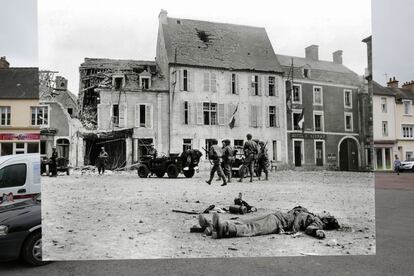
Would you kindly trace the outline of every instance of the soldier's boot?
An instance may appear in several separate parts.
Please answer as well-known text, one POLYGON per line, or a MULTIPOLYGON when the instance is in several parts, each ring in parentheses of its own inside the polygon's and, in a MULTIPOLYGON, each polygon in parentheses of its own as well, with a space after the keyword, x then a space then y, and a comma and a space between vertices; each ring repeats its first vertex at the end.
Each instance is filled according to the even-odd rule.
POLYGON ((268 172, 265 172, 265 179, 267 182, 268 178, 268 172))
POLYGON ((222 175, 221 178, 223 181, 224 182, 220 185, 222 186, 226 186, 227 184, 226 176, 224 175, 222 175))
POLYGON ((229 174, 228 178, 227 183, 231 183, 231 176, 229 174))

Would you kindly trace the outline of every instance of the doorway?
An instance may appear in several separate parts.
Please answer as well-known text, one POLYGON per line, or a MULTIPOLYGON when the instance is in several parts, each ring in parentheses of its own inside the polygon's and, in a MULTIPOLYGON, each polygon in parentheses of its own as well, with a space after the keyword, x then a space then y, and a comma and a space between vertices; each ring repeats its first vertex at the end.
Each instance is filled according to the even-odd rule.
POLYGON ((294 164, 297 168, 298 167, 302 166, 303 154, 303 141, 299 140, 295 140, 293 141, 294 147, 294 164))
POLYGON ((323 141, 315 141, 315 154, 316 166, 323 166, 324 164, 323 160, 324 154, 324 149, 323 151, 324 143, 323 141))
POLYGON ((346 138, 341 142, 339 152, 339 164, 340 170, 345 171, 357 171, 359 167, 358 154, 358 146, 357 142, 353 139, 349 138, 346 138))

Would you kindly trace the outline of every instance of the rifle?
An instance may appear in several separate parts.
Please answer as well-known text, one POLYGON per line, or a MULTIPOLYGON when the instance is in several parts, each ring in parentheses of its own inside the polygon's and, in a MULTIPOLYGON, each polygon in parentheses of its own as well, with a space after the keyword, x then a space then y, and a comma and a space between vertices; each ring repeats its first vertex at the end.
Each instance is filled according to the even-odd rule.
POLYGON ((206 155, 206 159, 207 157, 209 161, 212 166, 212 162, 210 158, 209 157, 209 152, 207 151, 208 150, 203 147, 200 147, 205 151, 206 155))

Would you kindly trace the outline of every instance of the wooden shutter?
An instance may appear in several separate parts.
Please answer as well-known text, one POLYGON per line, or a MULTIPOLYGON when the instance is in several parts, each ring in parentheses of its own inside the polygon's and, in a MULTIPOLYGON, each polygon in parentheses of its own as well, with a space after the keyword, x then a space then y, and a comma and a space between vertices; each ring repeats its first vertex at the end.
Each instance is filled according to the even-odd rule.
POLYGON ((226 88, 227 86, 226 93, 228 94, 232 94, 232 73, 229 73, 225 75, 226 77, 226 88))
POLYGON ((194 116, 195 116, 194 111, 194 107, 192 103, 188 102, 188 124, 194 124, 195 119, 194 116))
POLYGON ((274 92, 276 97, 280 96, 279 95, 279 91, 277 78, 278 77, 274 76, 274 92))
POLYGON ((280 121, 279 114, 280 114, 279 112, 279 108, 280 107, 276 106, 276 111, 275 109, 276 114, 275 117, 276 121, 275 124, 276 122, 276 127, 278 127, 279 129, 280 125, 279 119, 280 121))
POLYGON ((195 80, 194 79, 195 73, 194 75, 194 70, 187 70, 187 90, 190 91, 194 91, 195 80))
POLYGON ((266 108, 265 114, 266 118, 266 127, 270 127, 270 117, 269 119, 270 115, 270 107, 267 105, 265 106, 266 108))
POLYGON ((231 119, 232 115, 234 111, 235 105, 231 103, 228 104, 227 113, 227 122, 229 123, 231 119))
POLYGON ((213 92, 217 92, 217 82, 216 73, 212 72, 211 75, 210 79, 211 81, 211 91, 213 92))
POLYGON ((256 106, 257 122, 257 126, 260 127, 262 126, 262 121, 263 115, 262 108, 263 110, 262 106, 256 106))
POLYGON ((119 127, 127 127, 127 104, 125 103, 121 103, 119 107, 119 127))
POLYGON ((239 74, 236 73, 235 76, 236 74, 236 94, 239 94, 240 93, 239 80, 239 74))
POLYGON ((181 106, 182 106, 181 114, 180 119, 181 117, 181 121, 184 126, 185 122, 185 109, 186 111, 185 107, 186 103, 187 103, 187 108, 188 106, 188 102, 184 101, 183 101, 181 106))
POLYGON ((203 91, 208 92, 210 91, 210 73, 208 72, 204 72, 203 77, 204 78, 203 83, 203 91))
POLYGON ((282 161, 281 158, 282 155, 281 150, 281 141, 277 140, 276 142, 277 152, 277 161, 282 161))
POLYGON ((146 105, 145 108, 145 127, 148 128, 152 128, 153 119, 152 112, 152 105, 146 105))
POLYGON ((252 83, 252 79, 253 75, 248 75, 248 84, 247 82, 248 88, 248 93, 249 95, 253 95, 252 83))
POLYGON ((196 118, 196 122, 198 125, 202 125, 203 123, 203 103, 201 102, 197 102, 196 105, 196 114, 197 112, 196 118))
POLYGON ((262 94, 263 84, 263 77, 259 75, 258 76, 258 95, 262 95, 263 93, 262 94))
POLYGON ((135 104, 135 127, 140 127, 140 104, 135 104))
POLYGON ((225 123, 225 105, 223 104, 218 104, 218 124, 220 125, 224 125, 225 123))
POLYGON ((184 76, 183 71, 182 69, 178 69, 177 71, 178 75, 178 80, 179 90, 182 91, 183 91, 184 87, 183 76, 184 76))
POLYGON ((256 106, 252 105, 250 105, 250 126, 252 127, 256 127, 257 125, 257 117, 256 106))
POLYGON ((269 96, 269 90, 270 76, 265 76, 263 77, 264 79, 265 95, 265 96, 269 96))

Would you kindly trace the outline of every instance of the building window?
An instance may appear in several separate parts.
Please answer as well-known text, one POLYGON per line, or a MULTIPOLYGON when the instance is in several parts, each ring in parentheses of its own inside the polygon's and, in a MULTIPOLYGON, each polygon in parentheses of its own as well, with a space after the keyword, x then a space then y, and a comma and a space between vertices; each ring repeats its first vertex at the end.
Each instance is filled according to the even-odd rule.
POLYGON ((144 89, 149 89, 150 87, 149 82, 150 84, 150 79, 146 77, 141 77, 141 88, 144 89))
POLYGON ((345 113, 345 130, 348 131, 353 131, 353 117, 352 113, 345 113))
POLYGON ((344 107, 347 108, 352 108, 352 91, 350 90, 344 90, 344 107))
POLYGON ((7 142, 5 143, 0 143, 0 147, 1 153, 0 151, 0 156, 11 155, 13 154, 13 143, 7 142))
POLYGON ((217 125, 217 104, 215 103, 203 103, 203 109, 204 125, 217 125))
POLYGON ((323 125, 323 114, 320 112, 316 113, 314 113, 314 131, 321 132, 325 131, 324 130, 323 125))
POLYGON ((185 101, 184 104, 184 124, 187 125, 189 124, 189 106, 187 101, 185 101))
POLYGON ((302 101, 302 96, 301 98, 302 94, 301 87, 300 85, 293 85, 293 90, 292 103, 299 103, 299 105, 302 101))
POLYGON ((408 161, 414 161, 414 152, 412 151, 407 151, 405 155, 405 160, 408 161))
POLYGON ((269 106, 268 114, 269 118, 269 127, 277 127, 276 120, 276 107, 274 106, 269 106))
POLYGON ((382 135, 383 137, 387 137, 388 135, 388 122, 386 121, 382 121, 382 135))
POLYGON ((299 121, 300 121, 302 116, 302 112, 300 111, 294 111, 292 112, 293 120, 293 129, 296 130, 301 130, 301 127, 299 125, 299 121))
POLYGON ((235 89, 237 89, 236 82, 237 82, 236 75, 237 74, 233 73, 231 75, 231 93, 233 94, 237 94, 237 90, 235 89))
POLYGON ((273 76, 269 76, 268 79, 268 86, 269 96, 274 96, 276 95, 275 90, 275 77, 273 76))
POLYGON ((146 125, 146 105, 139 105, 139 114, 140 118, 139 121, 139 126, 141 127, 145 127, 146 125))
POLYGON ((46 141, 42 140, 41 142, 40 140, 40 153, 41 155, 45 155, 47 154, 46 145, 46 141))
POLYGON ((310 76, 310 69, 304 68, 303 70, 303 74, 304 78, 309 78, 310 76))
POLYGON ((404 110, 404 115, 406 115, 411 116, 412 114, 412 102, 409 100, 403 100, 404 110))
POLYGON ((123 86, 123 77, 114 77, 114 89, 116 90, 120 90, 123 86))
POLYGON ((381 110, 383 113, 387 113, 387 99, 386 97, 382 97, 381 100, 381 110))
POLYGON ((235 139, 234 142, 234 149, 238 150, 237 151, 237 154, 243 154, 243 152, 244 140, 240 139, 235 139))
POLYGON ((402 137, 405 138, 414 138, 414 125, 403 125, 402 128, 402 137))
POLYGON ((35 126, 47 126, 48 124, 48 118, 49 116, 48 111, 48 107, 46 106, 40 106, 36 107, 31 107, 31 117, 32 125, 35 126))
POLYGON ((253 95, 259 95, 259 76, 257 75, 253 75, 252 78, 252 85, 253 95))
POLYGON ((9 106, 0 106, 0 125, 3 126, 9 126, 11 123, 11 107, 9 106))
POLYGON ((119 124, 119 105, 117 104, 113 104, 112 107, 112 123, 116 126, 120 125, 119 124))
POLYGON ((323 96, 322 87, 313 87, 313 101, 314 105, 323 105, 323 96))
POLYGON ((183 89, 184 91, 188 91, 188 70, 184 69, 183 72, 183 89))
POLYGON ((183 139, 183 152, 187 150, 191 150, 192 148, 192 139, 183 139))

